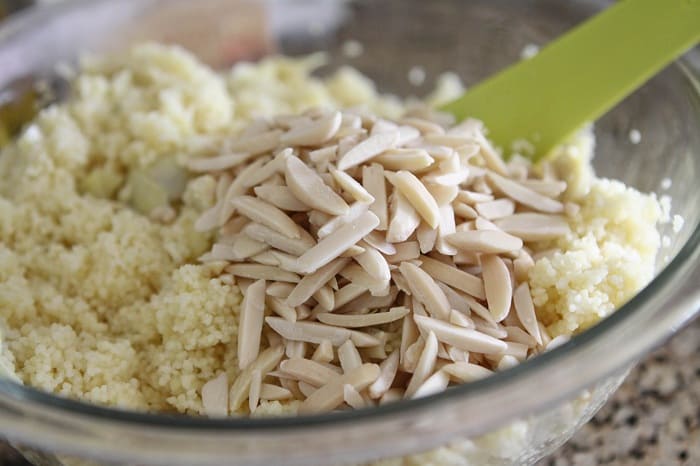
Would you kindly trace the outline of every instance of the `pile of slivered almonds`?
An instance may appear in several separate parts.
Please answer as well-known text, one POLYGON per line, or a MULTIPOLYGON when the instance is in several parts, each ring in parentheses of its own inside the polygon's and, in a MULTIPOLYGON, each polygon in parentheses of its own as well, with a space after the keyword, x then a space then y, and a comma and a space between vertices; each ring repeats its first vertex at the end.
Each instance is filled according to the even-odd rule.
POLYGON ((535 258, 527 243, 555 238, 570 231, 565 216, 578 208, 558 200, 567 185, 549 173, 538 177, 523 159, 506 164, 486 139, 481 123, 472 119, 448 129, 428 119, 409 115, 396 123, 355 110, 337 111, 313 109, 303 114, 256 120, 233 142, 227 155, 190 160, 188 169, 218 178, 217 203, 196 222, 198 231, 218 229, 217 241, 201 262, 226 261, 222 280, 238 284, 243 294, 238 335, 238 360, 241 372, 230 387, 225 374, 206 383, 201 394, 205 412, 213 417, 245 412, 245 400, 253 413, 261 400, 299 400, 298 414, 364 407, 399 399, 425 396, 514 365, 552 345, 553 341, 537 318, 526 278, 535 258))

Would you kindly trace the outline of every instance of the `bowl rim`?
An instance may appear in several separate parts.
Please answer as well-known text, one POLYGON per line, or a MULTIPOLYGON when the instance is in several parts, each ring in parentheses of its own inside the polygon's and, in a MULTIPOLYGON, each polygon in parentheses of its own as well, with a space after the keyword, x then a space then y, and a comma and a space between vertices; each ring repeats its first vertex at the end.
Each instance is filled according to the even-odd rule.
MULTIPOLYGON (((5 379, 0 380, 0 413, 3 407, 30 405, 44 412, 62 416, 76 416, 97 424, 109 423, 111 427, 125 428, 145 427, 165 432, 194 430, 204 433, 216 430, 227 434, 246 433, 272 433, 292 427, 299 429, 326 427, 341 427, 353 423, 378 421, 387 417, 412 414, 422 410, 430 410, 449 403, 469 401, 473 404, 477 399, 504 393, 504 388, 539 387, 525 403, 494 413, 483 425, 493 425, 563 400, 634 361, 644 353, 666 340, 700 311, 700 291, 693 286, 700 280, 700 223, 676 255, 649 284, 615 312, 594 326, 557 348, 512 368, 474 382, 453 387, 443 392, 418 399, 404 400, 368 409, 289 417, 211 419, 186 415, 146 413, 99 406, 82 401, 64 398, 5 379), (562 377, 552 384, 542 384, 542 379, 552 372, 574 375, 578 371, 579 377, 562 377), (615 345, 618 335, 635 334, 632 344, 615 345), (601 359, 601 350, 595 347, 604 345, 618 350, 601 359), (580 371, 580 361, 587 361, 587 369, 580 371)), ((0 42, 28 26, 82 5, 95 4, 94 0, 75 0, 70 2, 46 5, 20 13, 0 26, 0 42)), ((35 438, 38 431, 48 434, 52 428, 20 423, 0 424, 0 432, 25 439, 35 438)), ((693 52, 693 57, 685 57, 675 63, 700 95, 699 73, 700 67, 700 53, 693 52)), ((121 448, 106 439, 102 443, 105 448, 121 448)), ((113 0, 98 0, 105 3, 113 0)))

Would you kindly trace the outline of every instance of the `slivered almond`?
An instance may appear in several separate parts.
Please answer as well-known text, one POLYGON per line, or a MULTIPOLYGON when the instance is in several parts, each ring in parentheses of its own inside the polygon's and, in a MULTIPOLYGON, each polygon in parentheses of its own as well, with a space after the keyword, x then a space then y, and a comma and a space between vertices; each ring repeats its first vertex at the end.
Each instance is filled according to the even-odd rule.
POLYGON ((318 305, 322 308, 331 311, 334 307, 334 292, 329 286, 325 285, 322 287, 313 294, 313 298, 317 301, 318 305))
POLYGON ((373 278, 379 282, 390 282, 391 276, 388 263, 382 254, 377 250, 373 248, 368 248, 361 254, 354 257, 354 260, 373 278))
POLYGON ((450 311, 450 305, 444 293, 430 275, 415 265, 408 262, 403 262, 400 266, 400 270, 407 282, 413 296, 425 305, 430 315, 442 319, 447 319, 450 311))
POLYGON ((530 271, 534 265, 534 260, 528 253, 523 250, 519 255, 513 262, 514 274, 515 277, 518 282, 523 282, 528 280, 529 275, 530 271))
POLYGON ((303 394, 303 398, 307 398, 317 390, 317 387, 311 384, 305 383, 307 382, 298 381, 298 386, 301 393, 303 394))
POLYGON ((290 340, 299 341, 305 341, 311 343, 319 344, 324 340, 330 341, 333 346, 339 346, 349 338, 352 338, 357 347, 364 347, 373 346, 379 343, 377 339, 361 332, 353 332, 348 329, 312 322, 289 322, 281 318, 275 317, 266 317, 265 322, 283 337, 290 340))
POLYGON ((396 350, 380 363, 380 372, 379 376, 373 384, 369 386, 368 391, 370 397, 376 399, 382 397, 391 387, 398 371, 400 356, 400 350, 396 350))
MULTIPOLYGON (((264 254, 268 254, 274 258, 276 262, 269 265, 275 265, 279 267, 284 270, 294 273, 299 273, 297 265, 297 256, 289 254, 276 250, 270 250, 264 254)), ((260 257, 256 256, 252 259, 260 257)))
POLYGON ((438 206, 441 206, 451 204, 456 198, 460 189, 456 186, 448 185, 443 185, 432 183, 426 183, 426 188, 431 195, 435 200, 438 206))
POLYGON ((415 392, 412 397, 414 398, 418 398, 427 396, 444 391, 449 384, 450 378, 448 374, 442 370, 438 370, 421 384, 419 388, 415 392))
POLYGON ((378 281, 357 264, 350 264, 343 269, 340 273, 340 275, 348 280, 352 283, 367 289, 374 296, 385 296, 389 290, 389 280, 383 281, 378 281))
POLYGON ((265 289, 266 285, 265 280, 258 280, 248 287, 245 293, 241 307, 238 337, 238 354, 239 368, 244 369, 256 359, 259 353, 261 336, 265 307, 265 289))
POLYGON ((504 355, 499 359, 497 366, 497 370, 502 371, 516 366, 520 363, 516 357, 509 355, 504 355))
POLYGON ((488 167, 492 170, 500 175, 507 175, 507 166, 501 157, 492 146, 490 142, 485 138, 481 132, 476 132, 474 138, 481 148, 480 153, 488 167))
POLYGON ((529 347, 528 345, 520 343, 508 341, 507 344, 507 349, 502 353, 505 355, 509 355, 515 357, 520 363, 526 359, 528 353, 529 347))
POLYGON ((412 126, 419 130, 422 134, 434 134, 441 135, 445 133, 444 128, 438 124, 428 120, 419 118, 411 117, 405 117, 400 120, 399 123, 406 125, 412 126))
POLYGON ((408 282, 398 270, 394 270, 392 273, 392 279, 393 281, 399 289, 401 291, 410 297, 411 293, 410 289, 408 286, 408 282))
POLYGON ((406 241, 413 233, 421 222, 420 217, 417 212, 409 202, 406 197, 399 192, 394 192, 392 196, 390 210, 391 214, 391 218, 386 236, 386 240, 391 243, 396 243, 406 241))
POLYGON ((372 135, 358 144, 341 157, 338 163, 338 170, 345 170, 358 165, 367 161, 387 150, 393 148, 398 143, 399 137, 399 132, 394 130, 372 135))
POLYGON ((348 340, 338 348, 338 357, 342 370, 346 373, 361 366, 363 361, 359 352, 351 340, 348 340))
POLYGON ((478 204, 476 203, 490 202, 494 200, 494 196, 490 194, 486 194, 473 191, 461 190, 457 197, 458 200, 472 206, 478 204))
POLYGON ((446 344, 454 346, 465 351, 493 354, 501 353, 507 349, 507 344, 502 341, 485 334, 479 331, 458 327, 440 320, 425 316, 414 315, 414 320, 418 327, 426 331, 432 331, 440 341, 446 344))
POLYGON ((474 227, 478 230, 499 231, 503 231, 492 222, 481 217, 478 217, 474 222, 474 227))
POLYGON ((542 345, 542 340, 532 299, 529 286, 527 282, 523 282, 516 289, 514 293, 513 300, 514 306, 518 317, 524 329, 535 339, 538 344, 542 345))
POLYGON ((271 247, 267 244, 253 239, 246 234, 239 234, 231 249, 236 261, 237 260, 242 260, 254 256, 263 252, 271 247))
POLYGON ((254 188, 255 195, 282 210, 297 212, 305 212, 312 209, 308 206, 294 197, 292 191, 286 186, 261 185, 254 188))
POLYGON ((386 133, 390 133, 398 131, 398 125, 391 121, 384 119, 378 119, 372 126, 370 134, 374 135, 386 133))
POLYGON ((251 413, 255 412, 259 403, 260 398, 260 394, 262 382, 261 370, 255 369, 251 376, 251 382, 249 390, 249 409, 251 413))
POLYGON ((482 274, 488 307, 491 314, 496 322, 500 322, 507 316, 511 306, 512 298, 512 286, 510 274, 505 264, 501 258, 495 255, 483 255, 481 258, 482 274))
POLYGON ((322 144, 331 139, 337 132, 340 128, 342 120, 341 112, 335 111, 314 121, 309 124, 299 125, 294 127, 280 137, 280 142, 283 144, 303 146, 313 146, 322 144))
POLYGON ((332 215, 343 215, 347 212, 349 208, 345 201, 327 185, 319 175, 315 171, 304 164, 301 160, 293 156, 286 158, 285 179, 287 184, 295 197, 305 204, 311 207, 332 215))
POLYGON ((336 292, 334 300, 335 308, 336 310, 367 292, 366 288, 355 284, 349 283, 342 288, 336 292))
POLYGON ((440 222, 438 228, 438 236, 436 240, 435 248, 442 254, 453 256, 457 254, 458 250, 446 240, 446 236, 456 232, 454 212, 450 204, 440 206, 439 210, 440 214, 440 222))
POLYGON ((379 405, 383 405, 389 403, 395 402, 403 399, 404 395, 404 390, 399 388, 391 388, 381 397, 379 401, 379 405))
MULTIPOLYGON (((276 256, 269 250, 256 255, 249 258, 249 261, 259 264, 271 266, 280 266, 280 262, 276 256)), ((281 268, 286 269, 285 266, 281 268)))
POLYGON ((442 367, 441 370, 450 375, 456 382, 463 383, 473 382, 493 374, 491 370, 476 364, 472 364, 468 362, 453 362, 455 363, 448 364, 442 367))
MULTIPOLYGON (((528 333, 519 326, 506 326, 505 329, 507 333, 507 339, 514 342, 523 344, 529 347, 529 348, 533 348, 539 344, 532 335, 528 333)), ((538 331, 539 333, 539 326, 538 331)))
POLYGON ((222 204, 221 202, 217 202, 216 204, 202 213, 195 222, 194 227, 196 232, 204 232, 212 230, 216 228, 222 224, 219 221, 222 204))
POLYGON ((402 325, 401 338, 399 350, 400 354, 400 364, 402 368, 404 367, 405 357, 407 349, 417 341, 419 336, 419 331, 413 319, 409 315, 403 319, 402 325))
POLYGON ((278 401, 287 400, 293 398, 292 392, 282 387, 275 385, 263 383, 260 390, 260 399, 268 401, 278 401))
POLYGON ((430 173, 423 177, 423 182, 445 186, 458 186, 466 181, 469 176, 469 171, 466 169, 462 169, 458 171, 449 173, 440 172, 434 173, 430 173))
POLYGON ((354 202, 350 207, 348 212, 344 215, 333 217, 321 225, 317 231, 317 235, 319 238, 323 238, 337 231, 341 226, 355 222, 363 213, 369 210, 369 206, 367 203, 359 202, 354 202))
MULTIPOLYGON (((234 251, 232 246, 224 244, 217 243, 212 246, 211 255, 211 259, 214 260, 233 261, 238 260, 238 256, 234 251)), ((267 245, 262 245, 267 249, 267 245)))
POLYGON ((334 353, 333 346, 329 340, 323 340, 317 347, 312 356, 312 360, 319 362, 326 363, 330 363, 334 358, 334 353))
POLYGON ((564 209, 562 203, 545 196, 517 182, 493 173, 489 173, 488 177, 495 187, 506 195, 519 203, 539 211, 549 213, 562 213, 564 209))
POLYGON ((247 179, 259 171, 271 158, 266 156, 257 159, 244 168, 237 175, 233 182, 229 186, 224 196, 219 199, 221 205, 219 211, 218 225, 223 225, 228 221, 235 211, 235 207, 229 202, 236 197, 245 194, 249 187, 245 185, 247 179))
POLYGON ((260 184, 267 180, 276 174, 280 174, 284 172, 285 161, 287 157, 292 156, 294 153, 291 148, 286 148, 276 154, 274 158, 266 163, 258 169, 251 173, 246 175, 244 179, 242 176, 237 177, 236 182, 241 184, 244 189, 250 188, 260 184))
POLYGON ((243 230, 244 233, 255 240, 265 243, 276 249, 286 252, 293 255, 301 255, 315 245, 312 239, 300 232, 301 238, 297 239, 290 238, 278 232, 258 223, 250 223, 243 230))
POLYGON ((409 125, 402 125, 398 127, 399 136, 396 145, 399 147, 410 144, 418 140, 422 136, 419 130, 409 125))
POLYGON ((213 157, 199 158, 191 158, 186 163, 187 168, 192 171, 200 173, 204 172, 208 172, 226 170, 245 162, 253 156, 253 154, 247 153, 232 153, 213 157))
MULTIPOLYGON (((471 310, 470 302, 467 300, 463 294, 459 293, 450 287, 440 281, 438 284, 445 294, 452 310, 456 310, 468 315, 470 314, 471 310)), ((489 310, 486 310, 487 315, 489 310)))
POLYGON ((547 197, 555 198, 562 194, 567 189, 567 183, 564 181, 554 181, 531 179, 521 180, 520 183, 524 186, 547 197))
POLYGON ((381 233, 377 231, 373 231, 364 237, 363 240, 372 247, 378 250, 382 253, 386 255, 391 255, 396 254, 396 250, 395 246, 391 243, 387 242, 384 237, 381 233))
POLYGON ((318 149, 310 151, 308 154, 309 159, 317 165, 323 163, 329 163, 335 160, 337 155, 338 147, 337 145, 331 145, 333 146, 328 146, 318 149))
POLYGON ((349 384, 345 384, 343 387, 343 401, 349 406, 354 409, 359 409, 363 408, 367 406, 367 404, 362 396, 353 386, 349 384))
POLYGON ((416 234, 417 239, 419 243, 420 249, 423 254, 430 252, 434 248, 437 238, 438 233, 437 229, 432 228, 425 224, 421 224, 417 229, 416 234))
POLYGON ((477 218, 479 214, 477 212, 474 208, 462 202, 456 202, 452 203, 453 210, 456 215, 465 219, 473 219, 477 218))
POLYGON ((353 258, 365 252, 365 248, 362 247, 357 245, 353 245, 343 252, 339 257, 346 258, 353 258))
POLYGON ((270 151, 278 146, 283 132, 275 129, 264 133, 241 137, 231 144, 231 150, 242 153, 250 154, 251 157, 257 155, 270 151))
POLYGON ((300 278, 297 274, 282 270, 274 266, 270 266, 257 264, 241 264, 229 265, 225 270, 235 276, 240 277, 251 278, 257 280, 264 279, 262 280, 278 281, 296 283, 300 281, 300 278))
POLYGON ((469 353, 459 349, 452 346, 448 346, 448 352, 449 358, 454 362, 469 362, 469 353))
POLYGON ((405 397, 409 398, 413 396, 426 379, 433 373, 438 354, 438 341, 434 332, 429 330, 424 346, 405 392, 405 397))
POLYGON ((281 359, 284 353, 284 347, 279 346, 275 347, 271 347, 261 352, 257 359, 242 371, 234 381, 229 392, 229 407, 231 412, 236 412, 248 395, 253 372, 258 369, 262 374, 266 374, 275 368, 281 359))
POLYGON ((375 163, 368 166, 362 166, 362 184, 367 191, 375 200, 370 206, 370 210, 376 215, 379 220, 378 230, 383 231, 388 228, 388 215, 386 185, 385 181, 384 170, 381 165, 375 163))
POLYGON ((345 172, 331 168, 330 172, 335 180, 341 188, 347 192, 358 202, 369 204, 373 203, 375 199, 363 186, 352 177, 345 172))
POLYGON ((556 238, 565 235, 570 232, 570 227, 565 217, 557 215, 550 215, 534 213, 519 213, 495 220, 495 223, 500 229, 512 235, 519 237, 525 241, 536 241, 556 238))
POLYGON ((416 147, 413 148, 425 150, 428 154, 436 160, 444 160, 449 158, 453 155, 455 151, 451 148, 443 145, 429 144, 423 144, 425 143, 414 146, 416 147))
POLYGON ((203 385, 201 391, 203 411, 208 417, 224 417, 228 415, 228 395, 229 390, 227 374, 224 372, 215 378, 210 380, 203 385))
POLYGON ((478 299, 485 299, 486 296, 482 279, 459 269, 456 267, 445 264, 437 260, 427 256, 421 256, 420 259, 422 261, 421 268, 435 279, 455 288, 471 295, 478 299))
POLYGON ((408 171, 403 170, 395 173, 384 173, 391 184, 402 194, 421 216, 430 227, 437 228, 439 221, 439 213, 438 204, 430 193, 417 177, 408 171))
POLYGON ((450 323, 457 326, 470 329, 475 329, 475 324, 469 317, 463 313, 453 309, 450 313, 449 320, 450 323))
POLYGON ((269 308, 276 314, 288 321, 293 322, 297 321, 297 313, 295 309, 284 302, 283 299, 272 296, 268 296, 266 302, 269 308))
POLYGON ((473 320, 475 324, 476 330, 497 339, 503 339, 507 338, 507 332, 503 326, 499 324, 494 326, 485 320, 474 317, 473 320))
POLYGON ((374 382, 379 375, 380 371, 379 367, 375 364, 363 364, 363 365, 343 375, 338 377, 314 392, 300 405, 298 410, 299 414, 311 414, 333 410, 341 404, 344 400, 344 386, 348 384, 358 391, 362 391, 374 382))
POLYGON ((459 249, 466 251, 495 254, 516 251, 522 248, 523 244, 522 240, 519 238, 504 232, 492 230, 481 230, 477 231, 461 231, 448 235, 445 239, 459 249))
POLYGON ((250 196, 240 196, 231 200, 234 207, 243 215, 254 221, 266 226, 290 238, 299 239, 300 237, 299 229, 295 222, 281 210, 271 204, 257 198, 250 196))
POLYGON ((489 220, 507 217, 514 214, 515 208, 515 204, 512 200, 504 198, 492 201, 475 204, 475 208, 479 215, 489 220))
POLYGON ((319 387, 338 377, 337 373, 318 362, 302 358, 291 358, 280 362, 280 370, 286 374, 299 381, 305 382, 317 387, 319 387))
POLYGON ((371 212, 364 212, 357 220, 354 224, 344 225, 337 230, 335 234, 321 239, 321 241, 301 255, 298 262, 299 269, 307 273, 312 273, 324 265, 336 258, 351 246, 355 245, 358 241, 371 232, 378 225, 379 221, 377 217, 371 212))
POLYGON ((423 149, 405 148, 407 149, 390 149, 375 157, 373 161, 380 164, 387 170, 405 170, 413 172, 420 171, 429 167, 436 161, 423 149))
POLYGON ((322 287, 333 277, 341 271, 349 263, 349 259, 339 258, 320 268, 314 272, 303 277, 287 298, 286 302, 289 306, 294 307, 298 306, 304 303, 317 291, 322 287))
POLYGON ((316 316, 319 321, 326 324, 347 328, 359 328, 380 325, 395 321, 401 319, 409 313, 409 309, 404 307, 394 307, 388 311, 369 314, 362 314, 358 315, 350 314, 321 313, 316 316))
POLYGON ((419 243, 416 241, 406 241, 408 242, 398 243, 394 245, 396 249, 396 253, 392 255, 386 257, 387 263, 394 264, 402 262, 419 258, 421 253, 419 243))
POLYGON ((368 293, 364 293, 357 298, 340 307, 335 309, 334 312, 340 314, 350 313, 351 314, 366 314, 371 309, 376 309, 385 308, 391 306, 395 301, 399 290, 394 285, 386 296, 373 296, 368 293))

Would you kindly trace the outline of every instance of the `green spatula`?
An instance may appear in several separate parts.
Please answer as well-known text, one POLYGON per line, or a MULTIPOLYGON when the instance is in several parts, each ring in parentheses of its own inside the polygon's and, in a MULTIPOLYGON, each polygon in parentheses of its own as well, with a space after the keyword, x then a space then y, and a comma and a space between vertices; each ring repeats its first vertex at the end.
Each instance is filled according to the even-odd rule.
POLYGON ((489 137, 507 151, 513 141, 525 138, 535 146, 534 159, 540 159, 586 123, 597 119, 664 67, 700 40, 700 0, 622 0, 551 43, 533 58, 518 63, 477 85, 460 98, 442 108, 459 118, 474 117, 481 119, 489 129, 489 137))

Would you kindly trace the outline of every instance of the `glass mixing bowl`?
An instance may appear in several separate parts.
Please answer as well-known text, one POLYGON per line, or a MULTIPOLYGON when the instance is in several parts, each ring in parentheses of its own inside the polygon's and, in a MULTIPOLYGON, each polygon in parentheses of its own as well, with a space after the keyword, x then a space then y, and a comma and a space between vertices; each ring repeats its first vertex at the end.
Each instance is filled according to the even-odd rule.
MULTIPOLYGON (((700 228, 700 192, 697 181, 700 176, 700 55, 696 49, 661 73, 596 124, 598 142, 595 168, 600 175, 617 178, 642 190, 660 192, 669 178, 673 184, 664 193, 673 197, 673 211, 686 219, 679 233, 663 227, 670 241, 660 254, 657 276, 649 286, 605 321, 553 351, 494 376, 429 397, 364 410, 295 418, 210 420, 204 418, 124 412, 60 398, 4 380, 0 381, 0 434, 22 447, 36 464, 58 464, 71 454, 116 463, 271 465, 355 464, 440 449, 387 464, 529 465, 568 439, 607 399, 636 360, 669 337, 695 315, 700 307, 700 228), (628 136, 632 128, 641 131, 642 143, 632 144, 628 136)), ((0 89, 50 74, 56 62, 73 59, 84 50, 116 50, 146 38, 185 45, 211 65, 222 68, 239 59, 254 59, 269 53, 301 54, 324 49, 330 56, 327 72, 345 63, 357 67, 379 83, 381 90, 405 96, 427 92, 441 72, 454 69, 469 85, 516 60, 526 43, 543 44, 604 6, 606 2, 543 0, 491 1, 425 0, 286 0, 270 1, 216 0, 91 0, 60 3, 24 12, 0 27, 0 89), (408 82, 407 73, 415 66, 423 66, 427 79, 419 88, 408 82), (365 47, 362 55, 348 54, 347 40, 356 40, 365 47)), ((638 38, 640 47, 656 38, 651 34, 638 38)))

